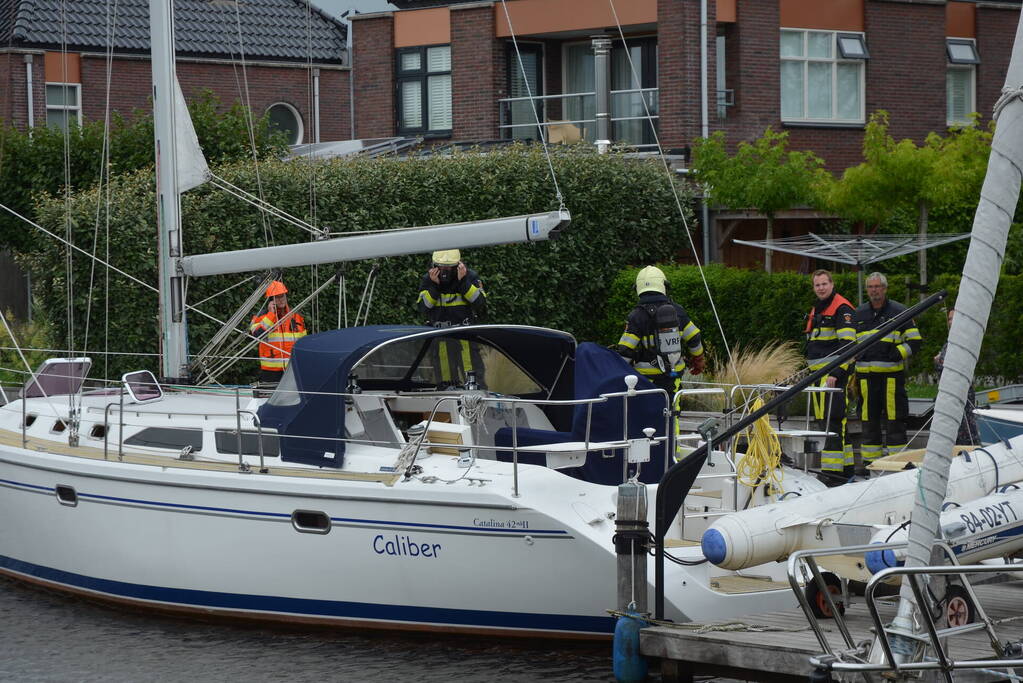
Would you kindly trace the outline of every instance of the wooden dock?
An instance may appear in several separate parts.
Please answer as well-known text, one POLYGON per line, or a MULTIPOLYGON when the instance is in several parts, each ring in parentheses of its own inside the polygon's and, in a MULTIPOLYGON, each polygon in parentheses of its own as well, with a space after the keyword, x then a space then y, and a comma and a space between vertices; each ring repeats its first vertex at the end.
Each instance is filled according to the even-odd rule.
MULTIPOLYGON (((710 675, 752 681, 779 682, 806 681, 812 670, 809 658, 824 652, 801 610, 776 613, 756 614, 734 620, 743 624, 771 627, 779 630, 759 631, 711 631, 700 633, 691 628, 660 626, 643 628, 640 638, 641 653, 650 660, 651 670, 656 671, 659 665, 664 683, 676 681, 688 682, 698 675, 710 675)), ((983 609, 995 623, 995 630, 1001 643, 1023 639, 1023 619, 998 624, 1002 620, 1023 615, 1023 581, 974 586, 983 609)), ((948 646, 953 659, 995 658, 985 631, 977 631, 957 638, 948 646)), ((846 623, 855 643, 872 639, 872 623, 863 597, 854 597, 845 614, 846 623)), ((834 653, 846 649, 841 633, 832 620, 820 620, 834 653)), ((956 681, 993 681, 1007 679, 977 671, 960 670, 955 672, 956 681)), ((878 602, 883 623, 888 623, 895 614, 898 598, 886 598, 878 602)))

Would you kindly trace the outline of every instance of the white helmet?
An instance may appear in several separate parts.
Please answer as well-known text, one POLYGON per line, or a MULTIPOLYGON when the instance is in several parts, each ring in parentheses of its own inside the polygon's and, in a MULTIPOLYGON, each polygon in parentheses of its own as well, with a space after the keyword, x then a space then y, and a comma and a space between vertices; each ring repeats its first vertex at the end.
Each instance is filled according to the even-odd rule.
POLYGON ((639 271, 636 280, 636 291, 637 295, 646 292, 654 291, 662 294, 666 293, 665 283, 666 278, 663 272, 658 268, 654 266, 647 266, 639 271))

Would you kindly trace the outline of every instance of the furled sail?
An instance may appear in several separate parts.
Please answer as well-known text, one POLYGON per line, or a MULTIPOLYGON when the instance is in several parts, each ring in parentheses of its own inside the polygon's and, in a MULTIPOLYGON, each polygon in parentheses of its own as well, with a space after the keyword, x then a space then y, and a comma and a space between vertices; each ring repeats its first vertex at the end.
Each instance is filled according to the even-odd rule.
POLYGON ((175 110, 174 114, 177 121, 176 149, 178 163, 177 172, 178 190, 182 193, 207 182, 212 176, 203 153, 199 145, 196 133, 192 122, 179 84, 175 77, 175 110))

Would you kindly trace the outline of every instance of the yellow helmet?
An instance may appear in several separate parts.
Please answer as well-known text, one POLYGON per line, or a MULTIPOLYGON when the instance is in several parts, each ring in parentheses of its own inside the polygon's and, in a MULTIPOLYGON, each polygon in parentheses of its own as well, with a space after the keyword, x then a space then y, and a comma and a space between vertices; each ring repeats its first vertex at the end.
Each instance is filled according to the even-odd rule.
POLYGON ((666 293, 665 283, 666 278, 663 272, 658 268, 654 266, 647 266, 639 271, 636 280, 636 289, 637 295, 646 292, 654 291, 662 294, 666 293))
POLYGON ((456 249, 452 249, 448 250, 441 250, 433 252, 432 257, 433 264, 437 266, 456 266, 460 261, 460 251, 456 249))

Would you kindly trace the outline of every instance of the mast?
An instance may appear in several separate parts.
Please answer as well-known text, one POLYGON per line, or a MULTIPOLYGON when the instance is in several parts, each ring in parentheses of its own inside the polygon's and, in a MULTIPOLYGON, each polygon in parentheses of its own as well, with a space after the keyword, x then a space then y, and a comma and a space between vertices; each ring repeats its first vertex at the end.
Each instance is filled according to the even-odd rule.
MULTIPOLYGON (((949 336, 949 343, 934 409, 934 417, 921 470, 909 533, 906 566, 911 567, 942 563, 931 555, 932 542, 939 537, 939 514, 946 495, 952 448, 964 409, 965 397, 972 377, 1000 275, 1008 233, 1019 197, 1023 164, 1023 105, 1020 88, 1023 83, 1023 20, 1022 16, 1017 30, 1002 97, 995 109, 997 121, 987 170, 973 226, 971 239, 949 336)), ((898 615, 893 622, 892 651, 903 660, 911 656, 914 643, 901 634, 913 634, 913 613, 917 608, 909 581, 903 581, 898 615)))
POLYGON ((176 135, 175 89, 176 85, 173 0, 149 0, 156 168, 160 315, 162 375, 165 380, 174 383, 187 381, 187 324, 184 305, 183 277, 176 273, 175 260, 182 255, 182 240, 176 135))

